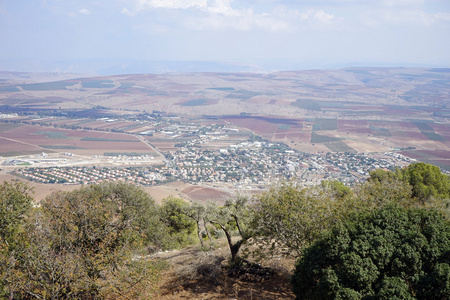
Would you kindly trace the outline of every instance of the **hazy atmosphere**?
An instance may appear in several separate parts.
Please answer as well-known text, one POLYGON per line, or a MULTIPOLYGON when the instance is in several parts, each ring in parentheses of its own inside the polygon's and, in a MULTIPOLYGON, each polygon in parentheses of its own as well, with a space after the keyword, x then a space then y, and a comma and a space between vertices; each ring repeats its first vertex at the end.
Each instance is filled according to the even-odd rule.
POLYGON ((450 63, 450 2, 446 0, 379 0, 375 1, 343 0, 298 1, 286 0, 116 0, 76 1, 46 0, 30 1, 0 0, 0 69, 15 71, 56 71, 107 74, 122 72, 209 71, 234 70, 267 71, 297 69, 333 68, 355 66, 405 66, 448 67, 450 63), (195 64, 188 61, 203 62, 195 64))
POLYGON ((243 299, 309 300, 320 299, 450 299, 450 0, 0 0, 0 299, 137 299, 173 300, 188 299, 216 300, 243 299))

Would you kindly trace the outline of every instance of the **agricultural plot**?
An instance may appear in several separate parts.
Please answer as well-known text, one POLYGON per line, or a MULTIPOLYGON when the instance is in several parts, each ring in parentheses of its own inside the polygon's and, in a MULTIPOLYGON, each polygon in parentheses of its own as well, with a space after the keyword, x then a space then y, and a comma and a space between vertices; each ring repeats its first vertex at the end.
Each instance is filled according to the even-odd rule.
POLYGON ((81 83, 83 88, 93 88, 97 89, 106 88, 113 88, 115 85, 113 81, 111 80, 83 80, 81 83))
POLYGON ((430 124, 436 134, 438 134, 443 137, 446 141, 450 141, 450 125, 446 124, 430 124))
POLYGON ((0 135, 0 156, 8 157, 13 156, 17 156, 33 154, 40 153, 44 150, 39 146, 12 139, 0 135))
POLYGON ((438 141, 445 141, 446 139, 440 135, 435 132, 434 128, 430 126, 430 124, 422 122, 414 122, 414 123, 420 131, 421 133, 425 135, 428 139, 438 141))
POLYGON ((224 203, 226 199, 230 198, 231 195, 229 193, 219 190, 211 188, 199 186, 190 186, 190 187, 183 189, 182 192, 183 193, 188 196, 191 200, 199 202, 205 203, 208 201, 212 201, 218 204, 222 204, 224 203))
POLYGON ((368 121, 364 120, 337 120, 338 133, 339 132, 344 133, 365 134, 369 134, 373 133, 372 129, 369 125, 368 121))
POLYGON ((48 151, 68 151, 78 153, 89 154, 90 151, 96 155, 113 150, 122 152, 148 152, 151 148, 132 135, 113 133, 107 133, 91 131, 76 130, 58 129, 50 127, 24 125, 19 127, 12 127, 8 130, 0 132, 0 138, 2 141, 0 148, 0 153, 4 156, 9 155, 13 152, 24 154, 48 151))
POLYGON ((18 151, 68 151, 86 154, 111 152, 124 153, 147 153, 152 149, 131 135, 101 135, 118 131, 136 134, 147 131, 155 136, 146 136, 151 143, 165 151, 177 150, 175 145, 194 138, 192 133, 167 124, 144 120, 145 125, 133 121, 133 114, 137 115, 144 111, 167 116, 166 121, 179 118, 188 123, 221 124, 229 122, 240 127, 238 132, 229 130, 227 139, 202 143, 200 147, 224 147, 229 143, 245 140, 254 134, 266 140, 283 142, 300 151, 385 151, 401 148, 414 147, 418 150, 450 150, 450 108, 449 91, 450 73, 439 69, 361 69, 284 72, 267 74, 227 73, 151 74, 110 76, 76 79, 59 78, 55 81, 38 83, 31 76, 29 81, 1 79, 0 96, 0 114, 19 113, 24 120, 33 114, 40 116, 33 119, 28 119, 28 123, 46 125, 33 127, 0 124, 0 135, 4 141, 0 146, 0 152, 6 152, 15 145, 18 151))
POLYGON ((74 81, 58 81, 54 82, 50 82, 36 83, 21 85, 20 86, 23 90, 32 91, 44 91, 61 90, 65 89, 68 87, 75 85, 78 82, 74 81))
POLYGON ((388 129, 384 127, 372 125, 370 125, 370 130, 373 135, 379 137, 390 137, 391 135, 388 129))
POLYGON ((12 123, 5 123, 1 122, 0 125, 0 132, 5 132, 19 127, 23 126, 22 124, 12 123))
POLYGON ((311 135, 311 141, 310 141, 312 144, 317 143, 328 143, 337 142, 340 140, 337 138, 319 134, 318 133, 313 131, 311 135))
POLYGON ((182 106, 197 106, 212 105, 218 103, 218 101, 206 99, 194 99, 192 100, 188 100, 190 101, 183 102, 178 105, 182 106))
POLYGON ((423 114, 423 111, 418 109, 406 108, 402 106, 398 106, 390 105, 392 106, 387 106, 383 107, 383 114, 387 116, 387 115, 398 116, 409 117, 417 115, 423 114))
POLYGON ((436 165, 440 167, 445 170, 450 171, 450 151, 444 150, 409 150, 405 151, 400 151, 403 155, 425 162, 436 165))
POLYGON ((178 149, 175 145, 181 142, 185 142, 183 141, 177 140, 157 139, 148 138, 147 141, 156 148, 163 152, 175 151, 178 149))
POLYGON ((317 118, 314 120, 313 129, 314 130, 320 131, 329 130, 337 130, 338 128, 338 126, 337 119, 327 119, 317 118))
POLYGON ((357 151, 351 147, 347 145, 347 144, 340 140, 336 141, 323 143, 331 152, 352 152, 356 153, 357 151))
POLYGON ((301 133, 303 125, 303 120, 289 119, 271 117, 253 116, 238 116, 234 117, 226 117, 223 119, 238 126, 251 130, 256 135, 260 136, 264 139, 278 141, 282 141, 286 140, 291 141, 299 141, 303 140, 301 133))

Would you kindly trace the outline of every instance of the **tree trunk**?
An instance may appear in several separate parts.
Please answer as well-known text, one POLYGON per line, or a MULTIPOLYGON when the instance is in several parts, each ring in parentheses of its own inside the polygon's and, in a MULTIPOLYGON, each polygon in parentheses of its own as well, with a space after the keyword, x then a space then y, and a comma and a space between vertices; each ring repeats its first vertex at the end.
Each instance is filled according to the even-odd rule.
POLYGON ((203 239, 201 233, 199 221, 198 220, 196 221, 197 229, 198 237, 200 241, 202 249, 203 247, 204 249, 204 244, 203 239))
POLYGON ((212 238, 209 231, 207 227, 207 221, 206 223, 205 219, 203 219, 203 224, 207 235, 209 240, 210 248, 211 250, 212 246, 212 238))
POLYGON ((239 240, 238 242, 234 244, 232 243, 232 239, 230 234, 226 229, 225 227, 220 224, 216 222, 211 221, 211 223, 217 224, 224 232, 226 236, 228 244, 230 249, 231 257, 231 261, 232 263, 235 262, 236 257, 243 242, 243 239, 239 240))

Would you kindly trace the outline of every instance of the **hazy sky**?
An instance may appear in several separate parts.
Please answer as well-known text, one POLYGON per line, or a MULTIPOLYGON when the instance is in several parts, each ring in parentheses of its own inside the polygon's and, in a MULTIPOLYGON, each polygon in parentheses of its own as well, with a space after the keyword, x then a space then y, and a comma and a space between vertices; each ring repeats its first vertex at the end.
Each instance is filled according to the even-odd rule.
POLYGON ((103 60, 122 61, 127 60, 150 61, 168 60, 185 61, 227 61, 248 64, 257 64, 261 62, 272 62, 274 67, 289 63, 314 67, 364 65, 422 65, 440 67, 450 67, 450 0, 120 0, 0 0, 0 71, 7 61, 37 61, 103 60))

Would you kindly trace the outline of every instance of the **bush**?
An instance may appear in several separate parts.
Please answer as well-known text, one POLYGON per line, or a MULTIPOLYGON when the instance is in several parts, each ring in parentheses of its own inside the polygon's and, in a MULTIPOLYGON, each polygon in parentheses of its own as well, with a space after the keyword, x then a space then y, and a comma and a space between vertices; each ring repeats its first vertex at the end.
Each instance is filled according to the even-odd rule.
POLYGON ((438 211, 421 209, 408 209, 395 206, 387 206, 378 210, 358 214, 334 228, 327 234, 320 238, 310 247, 305 250, 305 255, 298 260, 292 280, 293 289, 298 299, 360 299, 364 298, 401 299, 450 299, 450 224, 438 211))

